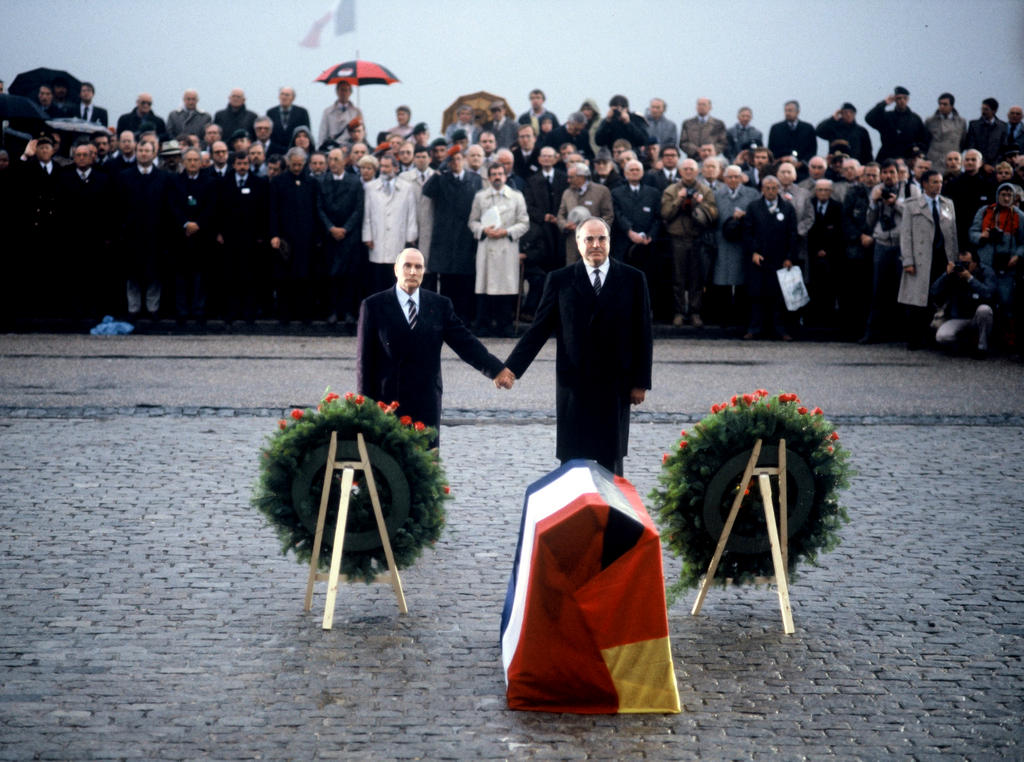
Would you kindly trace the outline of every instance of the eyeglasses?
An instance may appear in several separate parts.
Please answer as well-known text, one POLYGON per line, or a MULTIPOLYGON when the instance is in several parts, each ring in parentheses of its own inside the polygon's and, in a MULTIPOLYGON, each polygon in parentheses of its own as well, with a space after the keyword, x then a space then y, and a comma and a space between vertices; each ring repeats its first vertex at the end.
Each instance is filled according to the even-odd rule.
POLYGON ((140 102, 139 100, 139 105, 152 105, 152 101, 146 100, 141 100, 140 102))

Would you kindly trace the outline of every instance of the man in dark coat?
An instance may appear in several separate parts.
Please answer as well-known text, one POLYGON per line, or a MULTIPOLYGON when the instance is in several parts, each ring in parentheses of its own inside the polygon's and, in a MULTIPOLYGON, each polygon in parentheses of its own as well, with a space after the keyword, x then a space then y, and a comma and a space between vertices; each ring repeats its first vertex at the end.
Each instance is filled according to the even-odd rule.
POLYGON ((557 422, 556 455, 562 463, 575 458, 591 458, 620 476, 623 472, 623 460, 628 448, 630 406, 642 403, 651 384, 653 349, 650 305, 644 273, 609 257, 610 227, 600 218, 590 218, 576 228, 576 239, 582 259, 548 275, 534 322, 515 347, 494 383, 503 388, 510 388, 516 377, 522 376, 552 333, 556 338, 556 402, 557 422))
POLYGON ((557 214, 562 195, 569 185, 565 172, 555 167, 559 156, 554 148, 544 147, 538 156, 541 169, 527 180, 527 186, 524 194, 531 225, 529 244, 526 248, 526 276, 531 288, 521 310, 531 316, 536 310, 546 274, 564 265, 563 249, 561 245, 561 235, 557 223, 557 214))
POLYGON ((647 124, 645 119, 638 114, 629 111, 628 99, 622 95, 614 95, 609 101, 609 110, 604 118, 600 123, 594 137, 595 145, 611 148, 617 139, 626 139, 636 151, 647 144, 647 124))
POLYGON ((123 169, 116 178, 116 208, 120 216, 118 238, 124 276, 127 286, 127 306, 130 320, 138 319, 144 307, 150 317, 155 317, 161 305, 162 284, 167 264, 167 242, 170 237, 169 213, 171 208, 173 179, 171 175, 154 167, 155 147, 151 141, 143 141, 136 146, 136 166, 123 169))
POLYGON ((890 158, 909 158, 915 151, 926 153, 931 140, 931 136, 920 117, 908 108, 910 92, 905 87, 897 86, 892 93, 873 107, 865 117, 866 123, 880 133, 881 144, 876 158, 878 162, 890 158), (893 111, 887 111, 886 107, 891 104, 895 104, 893 111))
POLYGON ((474 195, 484 187, 480 175, 465 168, 462 153, 454 146, 447 165, 428 179, 422 190, 423 195, 434 200, 434 217, 430 253, 430 271, 439 275, 439 291, 451 299, 456 313, 463 322, 470 323, 474 316, 475 261, 477 243, 468 226, 474 195))
POLYGON ((161 140, 166 139, 167 135, 166 125, 163 119, 158 116, 152 111, 153 97, 147 93, 142 93, 137 97, 136 106, 132 111, 120 116, 117 121, 116 132, 118 136, 127 130, 139 135, 143 131, 151 130, 155 131, 161 140))
POLYGON ((441 346, 446 343, 464 361, 493 379, 503 368, 501 361, 490 353, 457 316, 450 299, 419 287, 425 272, 424 257, 417 249, 407 248, 400 253, 395 264, 396 285, 372 295, 362 302, 359 314, 357 348, 357 391, 377 401, 399 401, 398 414, 439 429, 442 405, 441 346))
POLYGON ((308 156, 304 149, 293 147, 286 155, 288 171, 274 178, 270 188, 270 245, 279 255, 275 280, 277 285, 281 320, 286 322, 299 313, 303 320, 311 319, 310 295, 313 277, 319 270, 315 257, 320 228, 317 210, 317 200, 320 184, 304 170, 308 156))
POLYGON ((191 316, 205 322, 207 298, 211 277, 211 245, 215 234, 216 200, 216 182, 210 174, 201 172, 202 159, 198 148, 189 148, 182 156, 183 171, 173 176, 175 193, 173 206, 174 222, 172 244, 176 310, 179 323, 191 316))
POLYGON ((266 243, 269 238, 270 189, 268 180, 251 172, 248 156, 243 152, 237 152, 233 161, 233 172, 220 181, 211 174, 217 199, 216 240, 221 249, 218 283, 225 319, 229 322, 236 319, 254 320, 258 307, 269 300, 270 282, 270 265, 267 259, 266 243))
POLYGON ((842 205, 832 198, 832 180, 820 179, 815 183, 814 198, 809 201, 814 213, 814 220, 807 233, 808 279, 808 288, 811 299, 807 316, 815 326, 830 329, 835 327, 837 290, 840 284, 846 251, 846 243, 842 205))
POLYGON ((849 155, 863 164, 870 162, 873 156, 871 140, 868 131, 862 126, 856 123, 856 109, 852 103, 847 102, 842 105, 840 109, 819 123, 816 128, 816 135, 831 144, 834 140, 845 140, 849 148, 849 155))
POLYGON ((1007 141, 1008 132, 1006 123, 999 119, 997 115, 999 104, 995 98, 990 97, 983 100, 981 107, 981 115, 979 119, 971 120, 963 139, 962 148, 969 149, 977 149, 982 153, 984 164, 993 166, 999 161, 1004 145, 1007 141))
POLYGON ((744 231, 744 251, 746 258, 746 281, 751 302, 751 319, 745 339, 753 339, 761 334, 766 319, 770 320, 775 333, 785 341, 791 340, 783 318, 784 304, 777 276, 777 269, 790 267, 796 259, 799 243, 795 208, 779 196, 781 185, 776 177, 769 175, 762 179, 762 198, 751 202, 743 219, 744 231))
POLYGON ((294 105, 295 93, 293 88, 285 86, 279 89, 279 105, 271 108, 267 112, 267 116, 272 120, 273 126, 271 139, 274 143, 285 146, 290 145, 294 128, 303 125, 310 127, 312 123, 308 111, 303 107, 294 105))
POLYGON ((571 143, 582 156, 587 159, 593 159, 594 155, 590 142, 590 137, 586 129, 586 117, 580 112, 573 112, 567 118, 565 123, 549 132, 544 139, 543 145, 552 147, 558 152, 564 143, 571 143))
POLYGON ((626 181, 611 190, 615 217, 612 240, 612 256, 621 261, 626 261, 645 270, 651 265, 649 254, 653 243, 658 237, 661 224, 661 194, 656 188, 642 183, 644 176, 643 165, 637 160, 628 160, 624 169, 626 181))
POLYGON ((119 304, 120 290, 116 288, 116 274, 110 263, 110 242, 112 233, 109 220, 113 182, 109 175, 93 165, 93 146, 85 143, 76 145, 72 150, 73 166, 65 169, 58 178, 58 223, 63 234, 64 241, 59 269, 62 274, 61 281, 67 286, 61 299, 66 311, 75 316, 82 316, 98 321, 103 315, 113 313, 119 304))
POLYGON ((361 263, 359 257, 364 204, 364 187, 357 177, 345 171, 345 155, 341 148, 333 148, 328 155, 329 171, 321 181, 321 191, 318 198, 318 215, 324 230, 325 254, 329 293, 328 299, 331 311, 328 322, 333 323, 340 319, 347 323, 353 322, 358 303, 359 295, 361 263))
POLYGON ((221 127, 223 136, 232 137, 238 130, 244 130, 251 140, 255 135, 254 125, 257 115, 245 107, 245 95, 243 90, 236 88, 231 90, 226 108, 215 112, 214 123, 221 127))
POLYGON ((54 159, 55 145, 49 134, 44 134, 28 143, 19 161, 12 163, 12 186, 9 192, 14 203, 13 213, 4 212, 6 221, 19 235, 13 246, 4 246, 9 269, 5 273, 8 284, 2 306, 11 318, 54 314, 51 293, 41 292, 32 286, 47 280, 53 274, 49 270, 59 255, 60 229, 58 214, 58 192, 60 167, 54 159))
POLYGON ((807 163, 817 152, 817 139, 813 125, 799 120, 800 107, 798 101, 790 100, 784 104, 784 121, 773 124, 769 130, 768 147, 776 160, 786 156, 791 156, 797 159, 798 180, 808 176, 807 163))

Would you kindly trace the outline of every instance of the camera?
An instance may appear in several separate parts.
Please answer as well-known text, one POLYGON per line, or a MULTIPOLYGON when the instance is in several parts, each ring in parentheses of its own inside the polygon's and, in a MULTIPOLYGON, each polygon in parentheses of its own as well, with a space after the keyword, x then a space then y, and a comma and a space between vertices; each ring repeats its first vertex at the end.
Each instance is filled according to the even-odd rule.
POLYGON ((999 245, 1004 240, 1004 234, 1002 230, 995 227, 989 228, 989 234, 988 239, 992 245, 999 245))

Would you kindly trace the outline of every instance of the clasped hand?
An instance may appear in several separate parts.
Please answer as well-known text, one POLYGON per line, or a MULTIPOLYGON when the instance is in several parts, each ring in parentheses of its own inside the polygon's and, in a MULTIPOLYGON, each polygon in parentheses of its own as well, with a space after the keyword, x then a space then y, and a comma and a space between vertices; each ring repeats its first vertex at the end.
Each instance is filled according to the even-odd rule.
POLYGON ((503 389, 512 389, 516 376, 508 367, 502 369, 493 381, 496 388, 503 389))

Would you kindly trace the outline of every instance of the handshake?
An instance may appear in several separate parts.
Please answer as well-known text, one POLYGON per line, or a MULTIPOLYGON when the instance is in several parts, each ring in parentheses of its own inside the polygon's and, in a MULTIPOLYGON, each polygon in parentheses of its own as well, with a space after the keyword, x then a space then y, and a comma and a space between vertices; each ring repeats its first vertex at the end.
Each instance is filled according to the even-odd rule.
POLYGON ((501 389, 511 389, 516 379, 515 375, 509 368, 505 367, 499 373, 493 380, 495 387, 501 389))

